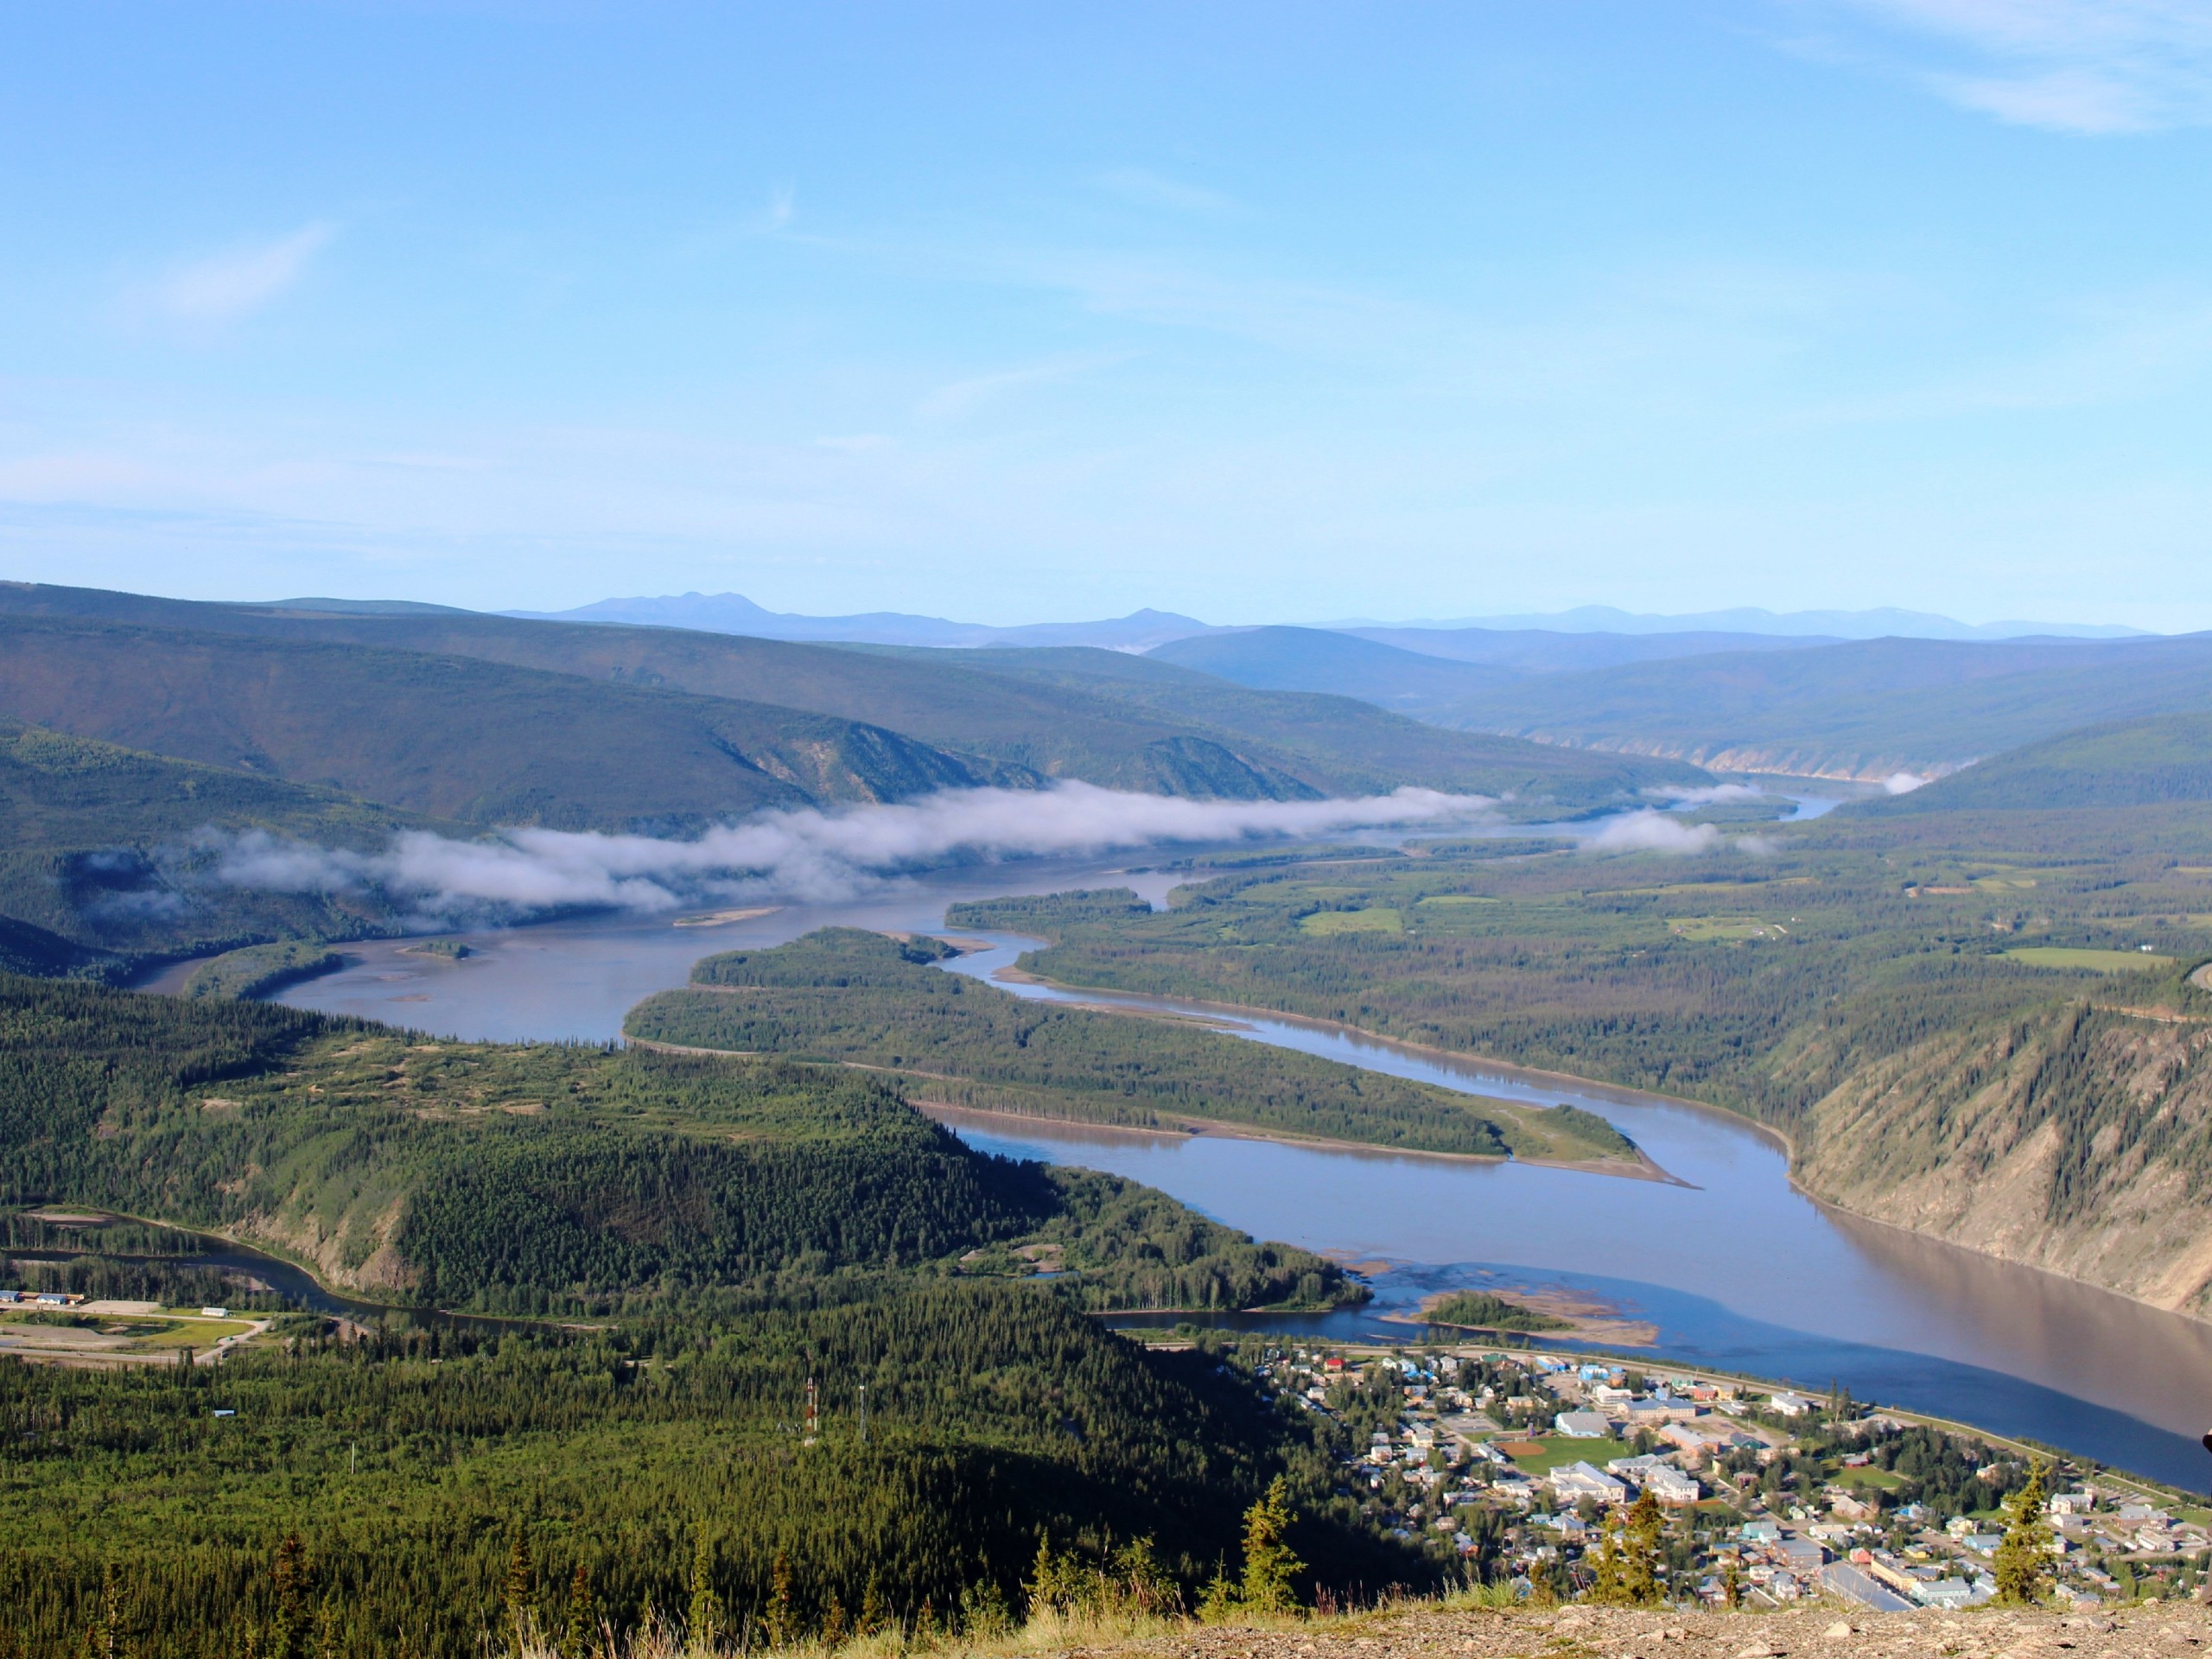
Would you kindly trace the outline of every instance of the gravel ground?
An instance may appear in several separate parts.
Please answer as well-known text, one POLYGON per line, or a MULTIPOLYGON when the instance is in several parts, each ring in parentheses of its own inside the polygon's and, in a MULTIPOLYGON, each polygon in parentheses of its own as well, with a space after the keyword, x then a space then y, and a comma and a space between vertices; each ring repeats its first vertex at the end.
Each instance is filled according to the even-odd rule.
POLYGON ((2212 1609, 2197 1604, 2147 1604, 2109 1612, 1977 1610, 1965 1612, 1849 1613, 1832 1606, 1757 1613, 1682 1613, 1570 1607, 1546 1612, 1413 1611, 1328 1621, 1279 1630, 1211 1629, 1123 1644, 1073 1645, 1061 1650, 1079 1655, 1158 1655, 1160 1659, 1440 1659, 1443 1655, 1471 1655, 1482 1659, 2160 1659, 2212 1649, 2212 1609))

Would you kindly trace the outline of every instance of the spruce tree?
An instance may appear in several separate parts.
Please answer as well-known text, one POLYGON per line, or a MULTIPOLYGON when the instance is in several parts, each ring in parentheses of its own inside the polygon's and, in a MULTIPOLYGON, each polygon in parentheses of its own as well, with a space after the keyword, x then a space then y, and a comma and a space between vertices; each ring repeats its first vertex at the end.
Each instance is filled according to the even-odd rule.
MULTIPOLYGON (((703 1655, 712 1654, 719 1637, 722 1618, 722 1607, 713 1585, 713 1548, 704 1525, 695 1529, 695 1546, 686 1633, 688 1649, 703 1655)), ((788 1569, 780 1549, 776 1559, 787 1583, 788 1569)), ((772 1634, 772 1644, 781 1646, 784 1643, 772 1634)))
POLYGON ((295 1659, 304 1629, 304 1609, 308 1575, 303 1546, 297 1532, 288 1534, 279 1545, 271 1569, 271 1590, 275 1605, 265 1649, 267 1659, 295 1659))
POLYGON ((1211 1624, 1224 1624, 1235 1616, 1239 1604, 1239 1592, 1237 1584, 1229 1577, 1224 1562, 1217 1561, 1216 1572, 1202 1595, 1198 1609, 1198 1616, 1202 1622, 1211 1624))
POLYGON ((1294 1580, 1306 1565, 1288 1547, 1286 1537, 1295 1516, 1289 1504, 1287 1481, 1280 1474, 1271 1482, 1264 1496, 1246 1511, 1243 1571, 1239 1599, 1247 1609, 1264 1613, 1284 1613, 1298 1608, 1294 1580))
POLYGON ((1599 1605, 1633 1606, 1656 1605, 1661 1599, 1658 1586, 1658 1567, 1663 1517, 1656 1502, 1647 1489, 1626 1511, 1616 1510, 1608 1522, 1603 1542, 1590 1556, 1594 1577, 1586 1599, 1599 1605))
POLYGON ((791 1566, 787 1550, 779 1548, 772 1561, 770 1593, 766 1615, 766 1633, 770 1647, 779 1649, 791 1645, 797 1636, 793 1606, 791 1566))
POLYGON ((2044 1599, 2051 1574, 2051 1529, 2044 1514, 2047 1493, 2046 1465, 2039 1459, 2031 1464, 2026 1483, 2006 1502, 2007 1528, 1993 1557, 1999 1601, 2010 1605, 2033 1605, 2044 1599))
POLYGON ((560 1646, 561 1659, 588 1659, 599 1644, 597 1607, 585 1565, 579 1560, 573 1573, 563 1637, 560 1646))
POLYGON ((518 1518, 512 1524, 509 1564, 503 1586, 502 1600, 506 1631, 512 1651, 518 1656, 523 1654, 533 1634, 534 1577, 524 1526, 518 1518))

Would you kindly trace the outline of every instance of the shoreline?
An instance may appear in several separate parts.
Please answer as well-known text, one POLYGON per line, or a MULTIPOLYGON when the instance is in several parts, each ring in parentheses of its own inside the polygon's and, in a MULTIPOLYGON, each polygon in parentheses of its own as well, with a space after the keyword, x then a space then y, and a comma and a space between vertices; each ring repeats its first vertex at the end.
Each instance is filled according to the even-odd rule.
MULTIPOLYGON (((1853 1209, 1808 1187, 1799 1179, 1797 1142, 1789 1133, 1732 1109, 1695 1100, 1457 1052, 1313 1016, 1193 997, 1167 999, 1229 1017, 1272 1020, 1327 1034, 1340 1035, 1421 1058, 1433 1058, 1494 1071, 1508 1078, 1560 1083, 1619 1103, 1659 1105, 1685 1109, 1718 1118, 1766 1141, 1785 1155, 1784 1177, 1791 1191, 1824 1211, 1916 1240, 1941 1244, 1988 1261, 2036 1273, 2198 1325, 2212 1325, 2212 1317, 2168 1306, 2111 1286, 1853 1209)), ((1071 985, 1010 965, 990 977, 1045 986, 1072 996, 1150 995, 1154 994, 1071 985)), ((1084 1004, 1144 1018, 1144 1008, 1084 1004)), ((1162 1009, 1156 1017, 1177 1017, 1173 1010, 1162 1009)))
MULTIPOLYGON (((1479 1067, 1510 1080, 1563 1084, 1618 1103, 1668 1106, 1712 1116, 1766 1138, 1794 1159, 1794 1144, 1785 1133, 1734 1109, 1683 1096, 1500 1060, 1382 1033, 1343 1022, 1285 1011, 1192 997, 1073 985, 1011 966, 993 972, 991 980, 1045 986, 1071 997, 1158 996, 1204 1012, 1188 1014, 1172 1008, 1152 1009, 1109 1001, 1072 1003, 1092 1011, 1203 1023, 1216 1014, 1229 1020, 1267 1020, 1358 1040, 1413 1056, 1479 1067)), ((1497 1098, 1469 1093, 1473 1099, 1497 1098)))

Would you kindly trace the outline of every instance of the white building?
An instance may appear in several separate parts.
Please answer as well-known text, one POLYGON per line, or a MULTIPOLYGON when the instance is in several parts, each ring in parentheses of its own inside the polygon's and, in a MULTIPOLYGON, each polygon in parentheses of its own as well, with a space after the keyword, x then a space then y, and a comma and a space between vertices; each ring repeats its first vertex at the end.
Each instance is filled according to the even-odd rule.
POLYGON ((1603 1413, 1589 1411, 1566 1411, 1555 1414, 1554 1424, 1559 1433, 1570 1438, 1605 1439, 1610 1432, 1610 1421, 1603 1413))
POLYGON ((1555 1497, 1562 1503, 1574 1503, 1587 1497, 1606 1505, 1624 1503, 1628 1495, 1627 1485, 1583 1460, 1554 1471, 1548 1479, 1555 1497))

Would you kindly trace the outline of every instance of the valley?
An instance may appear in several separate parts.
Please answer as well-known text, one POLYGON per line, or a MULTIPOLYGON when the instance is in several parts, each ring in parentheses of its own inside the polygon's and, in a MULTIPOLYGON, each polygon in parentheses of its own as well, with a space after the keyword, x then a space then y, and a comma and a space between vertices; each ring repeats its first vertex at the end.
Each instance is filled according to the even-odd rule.
MULTIPOLYGON (((840 1473, 913 1494, 953 1553, 913 1555, 872 1590, 841 1544, 762 1521, 717 1545, 721 1592, 758 1606, 799 1551, 817 1624, 869 1599, 918 1611, 1019 1590, 1016 1541, 1067 1525, 1081 1560, 1109 1556, 1089 1479, 1128 1481, 1165 1581, 1188 1586, 1237 1510, 1201 1498, 1211 1477, 1129 1428, 1052 1430, 1058 1369, 1103 1364, 1124 1394, 1188 1385, 1187 1344, 1405 1342, 1431 1303, 1573 1307, 1576 1339, 1891 1402, 2167 1479, 2184 1479, 2212 1332, 2201 1056, 2212 899, 2204 717, 2171 712, 2047 735, 1922 787, 1798 803, 1785 787, 1520 735, 1453 734, 1424 700, 1459 670, 1376 686, 1371 652, 1340 652, 1325 685, 1245 683, 1234 633, 1138 657, 1077 646, 915 651, 441 614, 350 614, 15 588, 0 605, 0 782, 12 820, 0 1003, 0 1185, 19 1274, 133 1313, 31 1315, 8 1351, 156 1376, 196 1296, 246 1321, 194 1375, 265 1380, 278 1353, 308 1357, 324 1399, 455 1363, 472 1395, 423 1396, 463 1484, 477 1546, 442 1549, 416 1444, 378 1438, 368 1488, 358 1437, 304 1516, 317 1554, 387 1630, 408 1624, 396 1574, 429 1574, 453 1610, 483 1605, 529 1459, 641 1459, 641 1498, 574 1547, 589 1577, 666 1603, 698 1576, 636 1531, 668 1499, 791 1503, 815 1477, 785 1463, 793 1354, 966 1338, 999 1383, 929 1405, 870 1371, 875 1440, 840 1473), (582 1423, 593 1376, 658 1378, 761 1404, 582 1423), (993 1532, 961 1492, 1020 1465, 1019 1500, 993 1532), (349 1531, 350 1493, 374 1489, 398 1530, 373 1547, 349 1531), (99 1223, 62 1239, 35 1215, 60 1201, 99 1223), (1071 815, 1141 810, 1104 842, 1071 815)), ((1255 1398, 1247 1355, 1188 1430, 1191 1446, 1243 1445, 1240 1491, 1283 1472, 1308 1514, 1316 1592, 1373 1571, 1436 1585, 1466 1540, 1414 1537, 1332 1484, 1339 1428, 1255 1398)), ((266 1549, 279 1494, 247 1480, 192 1554, 147 1578, 144 1598, 204 1598, 238 1552, 266 1549)), ((47 1574, 52 1544, 0 1489, 0 1571, 47 1574)), ((95 1477, 92 1446, 79 1442, 18 1497, 66 1512, 95 1477)), ((161 1430, 162 1483, 224 1478, 213 1441, 161 1430)), ((22 1388, 92 1390, 111 1412, 202 1410, 92 1379, 22 1388)), ((1980 718, 1937 669, 1920 691, 1930 732, 1980 718)), ((1627 666, 1510 670, 1566 687, 1627 666)), ((106 1532, 151 1541, 160 1510, 137 1508, 106 1532)), ((420 1639, 457 1652, 467 1611, 420 1639)))
POLYGON ((1718 6, 275 4, 175 1, 0 11, 0 1659, 2129 1659, 2212 1643, 2212 593, 2205 543, 2212 0, 1752 0, 1718 6))

